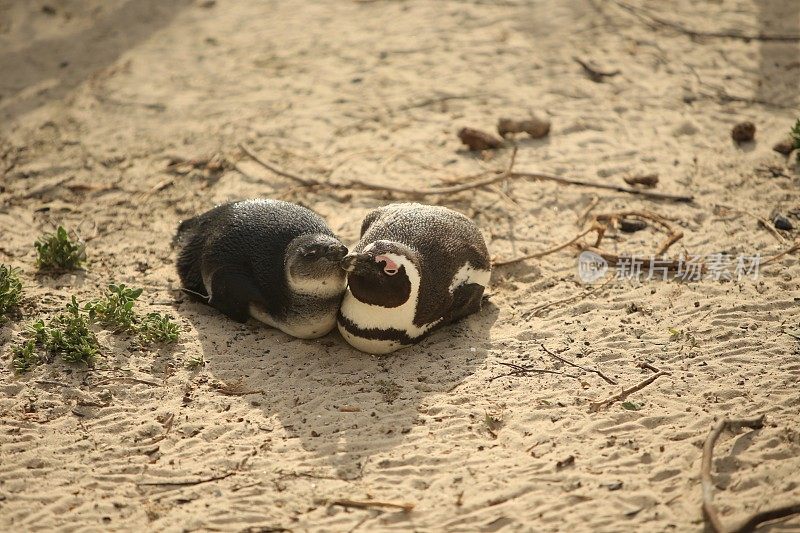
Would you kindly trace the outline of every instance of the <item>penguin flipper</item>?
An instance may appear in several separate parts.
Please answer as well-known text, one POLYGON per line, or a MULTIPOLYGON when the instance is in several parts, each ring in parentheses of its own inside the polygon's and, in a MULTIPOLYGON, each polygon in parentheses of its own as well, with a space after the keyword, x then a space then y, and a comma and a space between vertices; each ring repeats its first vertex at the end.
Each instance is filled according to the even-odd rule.
POLYGON ((211 297, 209 304, 233 320, 242 323, 247 322, 250 317, 250 308, 252 304, 264 305, 260 290, 251 277, 243 273, 220 270, 211 277, 211 297))
POLYGON ((481 284, 468 283, 462 285, 455 289, 451 308, 450 322, 454 322, 463 318, 480 310, 484 288, 481 284))

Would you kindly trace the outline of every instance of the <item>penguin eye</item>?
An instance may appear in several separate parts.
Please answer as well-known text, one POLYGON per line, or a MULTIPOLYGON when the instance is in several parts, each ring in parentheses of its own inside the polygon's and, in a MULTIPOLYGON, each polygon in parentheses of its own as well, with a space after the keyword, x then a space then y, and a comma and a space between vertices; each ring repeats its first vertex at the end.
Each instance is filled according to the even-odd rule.
POLYGON ((384 273, 390 276, 397 274, 398 270, 397 268, 389 268, 388 266, 384 268, 384 273))

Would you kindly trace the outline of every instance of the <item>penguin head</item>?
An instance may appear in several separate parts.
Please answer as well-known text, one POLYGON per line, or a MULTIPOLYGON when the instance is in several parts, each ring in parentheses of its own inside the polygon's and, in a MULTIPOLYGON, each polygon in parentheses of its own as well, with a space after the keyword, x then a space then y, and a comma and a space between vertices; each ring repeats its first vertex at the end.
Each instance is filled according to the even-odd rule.
POLYGON ((288 246, 285 259, 287 278, 292 288, 300 292, 309 293, 325 293, 335 290, 343 290, 344 276, 339 265, 342 259, 348 252, 347 248, 333 236, 322 234, 305 234, 294 238, 288 246), (338 282, 329 286, 328 279, 338 282))
POLYGON ((414 290, 419 288, 419 270, 417 253, 407 246, 393 241, 380 240, 367 245, 361 253, 352 253, 344 257, 341 262, 342 268, 348 272, 348 281, 351 292, 356 299, 367 304, 391 308, 400 306, 406 303, 414 290))

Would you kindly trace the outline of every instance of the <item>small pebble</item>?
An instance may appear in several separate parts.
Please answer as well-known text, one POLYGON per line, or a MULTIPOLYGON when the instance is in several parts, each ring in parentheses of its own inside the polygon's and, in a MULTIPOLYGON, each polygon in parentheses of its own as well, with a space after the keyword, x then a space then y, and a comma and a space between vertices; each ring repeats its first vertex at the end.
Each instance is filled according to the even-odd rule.
POLYGON ((787 138, 777 143, 773 146, 773 150, 788 157, 795 148, 793 138, 787 138))
POLYGON ((775 227, 781 230, 790 231, 794 229, 792 222, 787 218, 781 214, 775 214, 772 221, 775 227))
POLYGON ((732 139, 737 143, 749 142, 753 140, 755 135, 756 129, 755 125, 751 122, 741 122, 733 127, 731 134, 732 139))
POLYGON ((644 229, 647 227, 647 223, 645 221, 636 219, 626 219, 624 218, 619 220, 619 226, 620 230, 627 233, 631 233, 639 231, 644 229))

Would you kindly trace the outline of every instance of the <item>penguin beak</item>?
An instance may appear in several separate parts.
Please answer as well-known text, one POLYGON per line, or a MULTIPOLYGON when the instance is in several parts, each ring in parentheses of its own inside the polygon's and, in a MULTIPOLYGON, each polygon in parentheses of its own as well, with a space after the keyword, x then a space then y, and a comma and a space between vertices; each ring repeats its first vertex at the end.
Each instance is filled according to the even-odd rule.
POLYGON ((340 262, 346 257, 348 253, 348 249, 343 245, 338 243, 334 243, 329 245, 323 254, 323 257, 333 262, 340 262))
POLYGON ((344 256, 341 260, 340 264, 343 269, 348 272, 352 272, 363 269, 364 265, 370 265, 374 263, 374 259, 371 255, 364 253, 351 253, 344 256))

